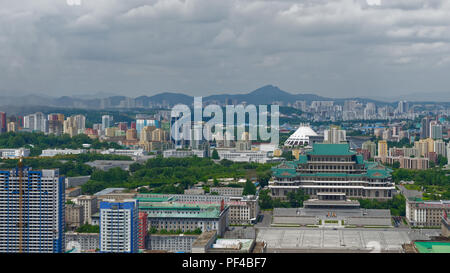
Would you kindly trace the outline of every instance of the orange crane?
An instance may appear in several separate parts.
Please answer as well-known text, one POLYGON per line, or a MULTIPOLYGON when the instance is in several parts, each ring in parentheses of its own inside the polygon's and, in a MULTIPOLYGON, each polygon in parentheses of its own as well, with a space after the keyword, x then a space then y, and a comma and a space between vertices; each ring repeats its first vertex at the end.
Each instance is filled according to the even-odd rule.
POLYGON ((23 184, 23 159, 21 156, 18 163, 19 179, 19 226, 18 224, 19 232, 19 253, 23 253, 23 184))
POLYGON ((19 253, 23 253, 23 230, 24 226, 23 215, 23 193, 24 195, 23 186, 23 159, 26 158, 40 158, 38 157, 25 157, 21 156, 19 159, 18 165, 19 185, 19 221, 18 225, 19 233, 19 246, 18 244, 19 253))

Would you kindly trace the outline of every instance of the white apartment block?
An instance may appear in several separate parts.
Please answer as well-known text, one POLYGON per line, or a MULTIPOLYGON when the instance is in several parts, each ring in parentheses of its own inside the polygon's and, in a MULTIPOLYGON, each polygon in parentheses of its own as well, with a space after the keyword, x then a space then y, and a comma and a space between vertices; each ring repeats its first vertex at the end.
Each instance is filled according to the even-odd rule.
POLYGON ((65 247, 64 235, 65 221, 65 184, 63 178, 59 176, 59 171, 54 169, 40 170, 34 170, 25 167, 23 170, 22 181, 22 199, 19 193, 20 189, 19 176, 15 169, 11 170, 0 170, 0 253, 13 253, 17 252, 32 253, 60 253, 64 251, 65 247), (20 200, 22 200, 22 209, 20 209, 20 200))
POLYGON ((87 153, 85 149, 75 149, 77 150, 71 149, 48 149, 46 150, 42 150, 41 156, 44 157, 52 157, 58 155, 68 155, 75 154, 75 155, 87 153))
POLYGON ((100 203, 100 252, 127 253, 136 253, 138 250, 138 201, 133 199, 134 200, 125 200, 122 202, 116 202, 113 200, 105 202, 106 201, 100 203))
POLYGON ((30 151, 29 149, 21 148, 19 149, 0 149, 0 158, 5 159, 11 159, 23 157, 27 157, 30 155, 30 151))

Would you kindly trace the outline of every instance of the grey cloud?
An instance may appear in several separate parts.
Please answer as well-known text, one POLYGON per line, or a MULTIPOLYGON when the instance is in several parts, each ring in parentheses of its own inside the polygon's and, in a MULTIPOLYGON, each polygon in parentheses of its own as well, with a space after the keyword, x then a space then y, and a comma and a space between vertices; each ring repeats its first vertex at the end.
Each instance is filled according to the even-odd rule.
POLYGON ((126 93, 133 96, 164 91, 177 91, 200 95, 206 95, 216 91, 238 92, 249 91, 265 84, 274 84, 290 92, 315 92, 321 95, 342 97, 346 96, 378 94, 403 94, 409 92, 446 92, 449 81, 447 76, 450 65, 450 2, 443 0, 381 0, 380 6, 371 6, 364 0, 307 0, 301 1, 211 0, 82 0, 81 6, 68 6, 64 0, 21 0, 3 5, 0 11, 0 90, 14 90, 60 95, 99 91, 111 93, 126 93))

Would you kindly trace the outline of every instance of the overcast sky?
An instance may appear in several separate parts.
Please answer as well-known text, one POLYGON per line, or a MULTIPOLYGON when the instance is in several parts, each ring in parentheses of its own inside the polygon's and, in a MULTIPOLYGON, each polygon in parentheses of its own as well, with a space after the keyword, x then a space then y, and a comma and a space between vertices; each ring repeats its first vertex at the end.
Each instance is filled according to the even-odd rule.
POLYGON ((219 93, 241 93, 250 91, 267 84, 273 84, 290 93, 312 93, 333 97, 364 96, 380 97, 416 93, 450 92, 450 0, 294 0, 271 1, 235 0, 0 0, 0 93, 28 93, 56 95, 92 94, 102 92, 132 96, 155 94, 161 92, 182 92, 194 95, 207 95, 219 93), (77 1, 81 1, 81 5, 68 5, 77 1))

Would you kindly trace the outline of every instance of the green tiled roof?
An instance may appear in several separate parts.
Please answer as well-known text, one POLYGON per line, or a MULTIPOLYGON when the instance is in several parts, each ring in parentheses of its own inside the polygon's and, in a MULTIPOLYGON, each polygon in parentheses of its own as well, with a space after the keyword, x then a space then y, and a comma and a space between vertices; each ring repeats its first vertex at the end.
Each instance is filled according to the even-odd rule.
POLYGON ((277 177, 293 177, 297 176, 296 169, 288 169, 278 168, 274 168, 273 171, 273 175, 277 177))
POLYGON ((205 211, 201 212, 192 214, 178 213, 154 213, 148 212, 148 217, 159 218, 218 218, 220 215, 221 211, 217 209, 213 209, 215 210, 205 211))
POLYGON ((351 151, 348 143, 340 144, 332 144, 318 143, 314 143, 313 145, 313 149, 312 151, 308 151, 307 154, 312 155, 352 155, 357 154, 353 151, 351 151))
POLYGON ((139 202, 139 209, 150 210, 202 210, 215 209, 220 207, 220 205, 216 204, 205 204, 197 203, 193 204, 183 203, 179 203, 173 202, 175 203, 155 202, 139 202))
POLYGON ((420 253, 450 253, 450 243, 448 242, 415 242, 415 245, 419 252, 420 253))
POLYGON ((338 173, 309 173, 305 174, 298 174, 298 176, 302 176, 306 177, 310 176, 325 177, 356 177, 365 176, 365 174, 356 174, 338 173))
POLYGON ((363 155, 358 155, 357 154, 356 159, 357 164, 364 164, 364 160, 363 155))
POLYGON ((138 202, 167 202, 171 200, 173 198, 163 197, 137 197, 136 199, 140 201, 138 202))
POLYGON ((373 169, 368 169, 367 172, 367 176, 371 178, 377 178, 382 179, 386 178, 390 176, 389 172, 387 170, 373 169))
POLYGON ((299 159, 297 162, 300 164, 306 164, 307 162, 307 156, 305 155, 301 155, 300 154, 299 159))

